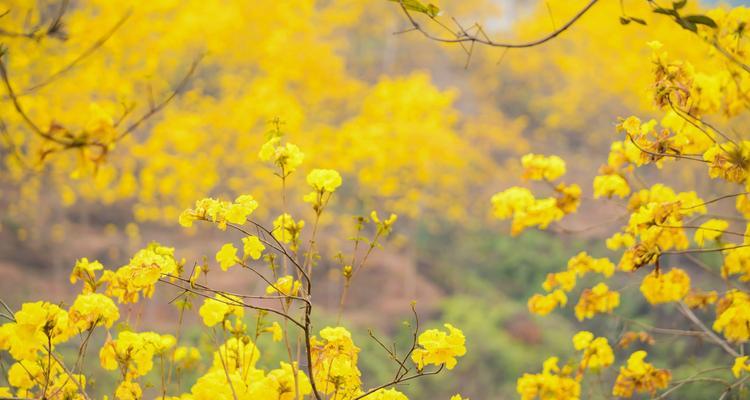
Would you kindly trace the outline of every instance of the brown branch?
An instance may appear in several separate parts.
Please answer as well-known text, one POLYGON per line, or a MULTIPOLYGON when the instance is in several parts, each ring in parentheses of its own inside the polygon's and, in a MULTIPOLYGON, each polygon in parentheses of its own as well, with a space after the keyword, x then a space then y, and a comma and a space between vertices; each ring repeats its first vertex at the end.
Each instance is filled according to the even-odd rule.
POLYGON ((78 65, 78 64, 104 45, 125 22, 132 14, 133 10, 131 8, 118 20, 114 26, 77 57, 69 63, 52 74, 42 81, 23 90, 18 96, 22 96, 27 95, 34 91, 39 89, 51 83, 61 76, 68 72, 78 65))
MULTIPOLYGON (((460 29, 459 33, 446 29, 455 37, 451 38, 436 36, 423 29, 407 9, 401 0, 399 2, 404 13, 407 17, 414 30, 418 31, 427 38, 436 42, 461 44, 465 42, 477 43, 493 47, 506 48, 525 48, 537 46, 545 43, 555 38, 567 30, 572 26, 596 4, 599 0, 591 0, 569 20, 559 28, 544 36, 527 42, 520 42, 516 43, 495 41, 485 37, 481 37, 475 34, 469 34, 466 30, 460 29)), ((433 21, 438 22, 435 17, 429 16, 433 21)))
POLYGON ((115 140, 115 142, 119 141, 139 127, 143 122, 159 112, 183 90, 187 85, 191 78, 194 74, 199 64, 205 55, 201 54, 192 62, 187 73, 169 95, 159 103, 150 107, 148 111, 121 133, 115 140))

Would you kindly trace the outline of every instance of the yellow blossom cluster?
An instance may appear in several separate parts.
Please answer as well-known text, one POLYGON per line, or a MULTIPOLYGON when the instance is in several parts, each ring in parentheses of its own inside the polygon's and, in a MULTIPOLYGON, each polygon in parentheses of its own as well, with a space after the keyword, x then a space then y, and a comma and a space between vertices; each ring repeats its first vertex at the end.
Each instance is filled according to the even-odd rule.
POLYGON ((544 295, 536 293, 528 300, 527 305, 530 312, 539 315, 547 315, 559 306, 564 307, 567 303, 567 296, 563 290, 558 289, 544 295))
POLYGON ((620 296, 619 292, 611 290, 605 283, 599 283, 590 289, 586 289, 582 292, 578 302, 574 309, 576 317, 579 321, 592 318, 598 313, 609 313, 620 305, 620 296))
POLYGON ((647 353, 643 350, 632 353, 627 362, 627 366, 621 366, 612 392, 613 396, 630 397, 635 393, 648 393, 652 395, 658 390, 666 388, 671 380, 671 374, 668 370, 655 368, 653 365, 645 361, 647 353))
POLYGON ((304 201, 313 205, 314 211, 318 214, 322 213, 322 208, 326 205, 332 193, 341 185, 342 181, 340 174, 336 171, 331 169, 313 169, 307 176, 307 183, 312 187, 313 191, 304 196, 304 201))
POLYGON ((247 222, 247 217, 251 215, 258 206, 258 204, 251 195, 242 195, 236 198, 234 202, 222 201, 210 198, 207 198, 197 201, 193 209, 187 209, 182 212, 179 217, 179 224, 185 227, 191 227, 194 220, 207 220, 216 223, 220 229, 225 230, 228 223, 242 225, 247 222))
MULTIPOLYGON (((541 286, 548 294, 535 294, 527 301, 530 312, 540 315, 546 315, 559 306, 564 307, 567 303, 567 293, 572 291, 575 287, 578 279, 584 277, 590 273, 598 273, 608 278, 615 272, 615 265, 606 258, 593 258, 585 252, 581 252, 569 260, 565 271, 549 273, 541 286)), ((579 319, 592 318, 596 312, 610 312, 619 305, 619 293, 609 290, 605 283, 601 283, 591 289, 587 289, 582 292, 581 298, 576 306, 575 311, 579 319)))
MULTIPOLYGON (((553 187, 556 196, 544 198, 536 198, 530 189, 514 186, 492 196, 491 201, 494 216, 500 220, 512 219, 511 234, 517 235, 527 228, 537 226, 542 229, 546 229, 551 223, 562 219, 565 215, 576 212, 580 203, 581 193, 580 187, 575 184, 559 183, 553 187)), ((564 175, 566 170, 564 161, 558 156, 547 156, 532 154, 527 154, 522 159, 522 164, 524 168, 523 178, 534 180, 544 180, 550 183, 564 175)))
POLYGON ((417 364, 417 369, 422 370, 427 365, 431 364, 439 366, 444 365, 449 370, 453 369, 457 363, 457 357, 463 356, 466 352, 465 341, 465 337, 462 331, 449 324, 444 324, 448 332, 436 329, 430 329, 420 334, 417 342, 419 347, 413 350, 411 357, 413 361, 417 364))
POLYGON ((684 270, 677 268, 673 268, 668 272, 654 271, 645 276, 640 287, 641 292, 649 303, 654 304, 669 302, 674 302, 682 300, 690 291, 690 277, 684 270))
POLYGON ((581 391, 581 386, 579 380, 573 376, 573 369, 567 365, 560 368, 558 365, 559 358, 555 357, 549 357, 543 364, 542 373, 534 374, 525 373, 517 382, 517 390, 522 400, 541 400, 548 399, 571 400, 576 400, 580 399, 581 391))
POLYGON ((746 293, 733 288, 723 296, 716 304, 716 319, 713 325, 713 329, 724 334, 727 339, 734 342, 744 342, 750 339, 750 296, 746 293))
POLYGON ((594 334, 588 331, 582 331, 573 336, 574 349, 583 352, 580 364, 581 369, 587 369, 596 372, 613 364, 615 359, 613 351, 605 337, 595 337, 594 334))
POLYGON ((320 337, 312 337, 310 341, 312 348, 312 354, 314 378, 318 388, 323 394, 338 393, 341 398, 348 399, 354 397, 360 392, 361 380, 361 373, 357 366, 360 349, 354 343, 349 332, 344 327, 328 327, 320 331, 320 337))
POLYGON ((523 176, 524 179, 535 180, 543 180, 551 182, 556 180, 565 174, 566 170, 566 166, 564 160, 558 156, 555 155, 547 156, 535 154, 526 154, 521 159, 521 163, 524 169, 523 176))
POLYGON ((199 313, 202 318, 205 325, 209 327, 222 323, 232 314, 241 319, 244 315, 243 302, 239 297, 228 294, 217 294, 212 298, 207 298, 199 309, 199 313))
POLYGON ((118 298, 119 303, 134 303, 138 301, 140 295, 149 299, 153 294, 156 284, 162 277, 167 276, 171 279, 180 274, 184 261, 177 261, 174 256, 174 248, 166 247, 154 242, 143 249, 138 251, 131 259, 128 265, 123 266, 115 271, 104 270, 100 280, 108 285, 104 294, 118 298))
POLYGON ((740 275, 738 280, 745 282, 750 281, 750 248, 746 247, 741 247, 737 248, 732 248, 724 251, 724 262, 721 269, 722 277, 727 278, 733 275, 740 275))
POLYGON ((282 136, 272 136, 262 147, 258 154, 259 158, 263 161, 270 162, 279 168, 284 178, 296 170, 302 163, 304 159, 304 155, 296 144, 289 143, 281 144, 282 140, 282 136))

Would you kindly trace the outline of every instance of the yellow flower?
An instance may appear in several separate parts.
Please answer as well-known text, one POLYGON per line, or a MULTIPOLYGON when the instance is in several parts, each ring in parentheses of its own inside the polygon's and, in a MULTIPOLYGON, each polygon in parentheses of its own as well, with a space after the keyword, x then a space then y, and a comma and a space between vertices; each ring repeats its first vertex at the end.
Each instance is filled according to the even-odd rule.
POLYGON ((257 236, 251 235, 246 237, 242 238, 244 258, 248 258, 249 257, 255 260, 257 260, 261 257, 262 253, 265 249, 265 247, 257 236))
POLYGON ((579 351, 583 351, 581 366, 582 369, 589 369, 593 371, 597 371, 601 369, 610 366, 614 361, 614 354, 606 338, 600 337, 596 339, 591 332, 585 331, 580 331, 573 338, 574 348, 579 351))
POLYGON ((260 357, 260 351, 253 342, 246 337, 241 339, 232 336, 213 353, 213 361, 211 369, 220 371, 223 375, 225 371, 231 374, 238 372, 245 374, 251 373, 255 370, 255 366, 260 357))
POLYGON ((709 162, 709 175, 713 178, 721 178, 730 182, 739 183, 744 183, 748 175, 747 165, 750 164, 750 141, 745 140, 738 143, 716 143, 703 154, 703 159, 709 162))
POLYGON ((671 373, 667 370, 654 368, 653 365, 644 361, 647 354, 645 351, 635 351, 630 357, 627 362, 627 366, 620 367, 620 372, 616 380, 612 393, 614 396, 627 397, 631 397, 636 392, 643 393, 647 392, 653 396, 656 391, 667 387, 671 379, 671 373))
POLYGON ((713 304, 718 300, 718 295, 716 291, 710 291, 704 292, 692 290, 685 296, 684 300, 685 304, 690 308, 704 308, 711 304, 713 304))
POLYGON ((640 134, 641 130, 641 123, 640 119, 634 116, 630 116, 621 122, 617 127, 618 130, 623 130, 627 133, 632 136, 636 136, 640 134))
POLYGON ((336 170, 330 169, 313 169, 307 176, 307 183, 317 192, 327 192, 332 193, 341 185, 342 181, 340 174, 336 170))
POLYGON ((750 281, 750 247, 741 247, 737 248, 731 249, 725 251, 724 262, 722 268, 722 275, 725 279, 732 275, 742 274, 739 278, 739 280, 745 282, 750 281))
POLYGON ((565 292, 569 292, 575 287, 576 283, 576 271, 562 271, 564 272, 553 273, 549 273, 545 281, 542 286, 547 292, 551 292, 554 288, 559 287, 565 292))
POLYGON ((223 245, 219 252, 217 252, 215 257, 216 261, 220 263, 220 266, 223 271, 227 271, 231 267, 237 264, 237 249, 232 244, 228 243, 223 245))
POLYGON ((301 282, 297 281, 291 275, 287 275, 279 278, 272 286, 270 284, 266 289, 267 294, 279 293, 286 296, 296 296, 301 286, 301 282))
POLYGON ((275 219, 273 223, 274 228, 272 232, 274 237, 282 243, 291 243, 292 250, 296 250, 298 246, 299 237, 305 225, 305 221, 301 220, 295 222, 291 215, 284 213, 275 219))
POLYGON ((409 400, 407 396, 395 389, 381 389, 371 394, 368 398, 372 397, 372 400, 409 400))
POLYGON ((744 342, 750 339, 750 295, 735 289, 732 289, 726 293, 724 297, 717 303, 716 308, 717 317, 713 325, 713 329, 723 334, 729 340, 735 342, 744 342))
POLYGON ((145 248, 138 251, 131 259, 128 265, 122 267, 114 272, 105 269, 101 281, 107 283, 106 295, 117 297, 120 303, 134 303, 138 301, 140 293, 145 297, 152 297, 156 283, 164 275, 175 277, 179 274, 182 268, 182 262, 178 262, 174 257, 174 248, 162 246, 157 243, 152 242, 145 248))
MULTIPOLYGON (((219 368, 210 370, 205 374, 201 376, 191 388, 191 397, 195 400, 215 400, 213 399, 229 400, 235 398, 235 396, 239 399, 247 399, 256 398, 261 399, 268 398, 272 398, 277 394, 270 389, 263 391, 265 386, 261 387, 253 393, 254 397, 250 397, 247 386, 240 372, 235 372, 227 373, 222 369, 219 368)), ((259 377, 252 376, 254 379, 259 377)), ((230 340, 237 340, 233 338, 230 340)))
POLYGON ((247 217, 251 215, 258 206, 258 204, 251 195, 241 195, 236 198, 234 202, 225 201, 221 201, 211 198, 206 198, 196 201, 194 209, 185 209, 179 216, 179 224, 185 227, 191 227, 194 220, 204 220, 216 223, 220 229, 225 230, 228 223, 242 225, 246 223, 247 217))
POLYGON ((492 196, 491 200, 494 216, 499 219, 507 219, 512 217, 517 213, 525 210, 533 204, 535 199, 531 191, 525 188, 517 187, 512 187, 502 192, 496 194, 492 196))
POLYGON ((71 322, 81 331, 85 331, 94 327, 102 325, 108 328, 111 327, 114 322, 119 319, 119 309, 109 297, 96 293, 78 295, 75 300, 69 311, 69 317, 71 322))
POLYGON ((221 322, 230 315, 235 315, 238 317, 242 317, 244 313, 243 307, 241 299, 235 296, 227 294, 216 294, 213 299, 206 299, 200 308, 199 313, 202 318, 205 325, 211 327, 221 322))
POLYGON ((192 369, 196 367, 201 359, 201 355, 199 351, 196 347, 191 347, 181 346, 176 348, 173 356, 175 363, 178 363, 179 367, 184 370, 187 369, 192 369))
POLYGON ((272 335, 272 340, 275 342, 280 342, 283 338, 283 331, 281 327, 278 323, 279 322, 273 322, 271 326, 264 329, 265 332, 270 332, 272 335))
POLYGON ((280 362, 280 368, 269 371, 268 375, 266 379, 268 385, 275 390, 276 394, 275 398, 279 400, 293 400, 298 398, 295 388, 299 388, 300 398, 312 393, 312 387, 306 374, 300 370, 295 362, 294 369, 291 364, 284 362, 280 362), (297 378, 295 381, 295 370, 297 374, 297 378))
POLYGON ((548 399, 563 400, 578 400, 580 397, 580 382, 571 376, 572 371, 569 367, 558 368, 558 357, 550 357, 544 362, 542 372, 538 374, 532 374, 526 373, 518 379, 516 389, 520 396, 521 400, 544 400, 548 399))
POLYGON ((98 261, 89 262, 88 258, 82 258, 77 260, 70 276, 70 283, 73 284, 80 280, 84 282, 84 293, 89 293, 94 291, 97 280, 95 271, 101 270, 105 267, 98 261))
POLYGON ((198 218, 194 213, 194 211, 190 209, 186 209, 181 212, 178 218, 178 223, 183 227, 191 227, 194 221, 198 220, 198 218))
POLYGON ((614 272, 615 266, 608 258, 600 258, 596 259, 590 256, 585 252, 581 252, 570 259, 567 264, 568 271, 576 272, 577 276, 582 277, 591 272, 602 274, 606 277, 610 277, 614 272))
POLYGON ((561 183, 554 188, 558 195, 556 199, 556 206, 566 214, 568 214, 576 212, 580 203, 582 191, 579 185, 575 184, 567 185, 561 183))
POLYGON ((285 145, 280 145, 281 137, 276 136, 273 137, 262 146, 258 157, 263 161, 271 162, 282 170, 285 176, 295 171, 304 160, 304 155, 296 145, 287 142, 285 145))
POLYGON ((594 194, 594 198, 606 197, 610 198, 614 196, 617 196, 622 198, 626 196, 630 193, 630 187, 627 182, 622 176, 615 174, 609 174, 607 175, 600 175, 595 177, 593 182, 594 194))
POLYGON ((118 369, 126 375, 126 379, 129 379, 145 375, 153 368, 153 357, 163 353, 175 345, 175 338, 170 335, 162 335, 152 332, 146 332, 138 333, 130 331, 121 331, 116 339, 110 339, 104 344, 100 350, 99 355, 101 366, 107 370, 114 370, 118 369))
POLYGON ((525 154, 521 160, 524 171, 523 176, 525 179, 536 180, 540 180, 553 181, 565 174, 566 170, 565 162, 559 157, 554 155, 550 156, 531 154, 525 154))
POLYGON ((189 277, 189 281, 191 288, 195 288, 195 285, 200 276, 203 271, 202 267, 200 266, 196 266, 190 278, 189 277))
POLYGON ((614 291, 610 291, 608 286, 604 283, 600 283, 590 289, 587 289, 582 292, 579 301, 575 307, 575 315, 579 321, 589 318, 593 318, 596 313, 609 313, 615 308, 619 306, 620 300, 620 296, 618 292, 614 291))
POLYGON ((8 382, 10 385, 20 389, 31 389, 39 383, 45 382, 45 373, 42 367, 39 363, 26 360, 21 360, 10 367, 8 371, 8 382))
POLYGON ((314 336, 310 341, 313 364, 313 374, 317 388, 326 394, 337 393, 344 398, 356 397, 361 385, 360 372, 357 366, 359 349, 353 342, 350 333, 344 327, 326 327, 320 331, 320 339, 314 336))
POLYGON ((748 356, 742 356, 735 358, 735 360, 732 368, 732 372, 735 378, 739 378, 744 371, 750 371, 750 365, 747 364, 748 356))
POLYGON ((695 242, 701 247, 703 247, 706 240, 718 240, 730 225, 727 221, 718 219, 710 219, 699 226, 695 233, 694 238, 695 242))
POLYGON ((621 248, 629 248, 635 245, 635 238, 631 234, 627 233, 621 233, 617 232, 611 237, 606 240, 606 247, 611 250, 615 251, 621 248))
POLYGON ((527 305, 530 312, 539 315, 547 315, 557 307, 560 306, 565 306, 567 303, 567 296, 563 290, 558 289, 546 295, 534 294, 528 301, 527 305))
POLYGON ((121 383, 117 388, 115 394, 115 398, 118 400, 140 400, 142 397, 142 390, 140 386, 137 382, 133 382, 126 380, 121 383))
POLYGON ((0 342, 8 341, 3 347, 7 348, 13 358, 17 360, 34 360, 40 350, 48 348, 49 341, 53 345, 67 341, 74 332, 71 328, 68 313, 56 305, 42 301, 31 303, 24 303, 19 311, 14 314, 15 322, 4 324, 0 334, 8 336, 0 342))
POLYGON ((429 364, 440 365, 444 364, 449 371, 454 368, 457 362, 456 358, 462 356, 466 353, 465 342, 465 338, 462 331, 447 323, 443 325, 448 329, 448 333, 442 330, 432 329, 426 331, 421 334, 418 339, 419 348, 415 349, 412 353, 412 360, 416 363, 419 370, 423 370, 424 366, 429 364))
POLYGON ((580 331, 574 335, 572 339, 574 346, 575 350, 582 350, 589 346, 594 337, 593 333, 586 331, 580 331))
POLYGON ((678 301, 687 295, 690 289, 690 278, 688 274, 681 269, 675 268, 666 273, 657 273, 656 270, 647 275, 642 282, 640 289, 647 301, 652 304, 656 304, 668 302, 678 301))

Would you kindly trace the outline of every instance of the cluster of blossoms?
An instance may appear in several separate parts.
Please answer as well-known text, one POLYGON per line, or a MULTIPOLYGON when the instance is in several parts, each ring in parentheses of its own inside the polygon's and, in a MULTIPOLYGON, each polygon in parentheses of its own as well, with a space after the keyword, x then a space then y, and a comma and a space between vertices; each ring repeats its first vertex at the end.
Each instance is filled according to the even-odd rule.
MULTIPOLYGON (((614 264, 606 258, 593 258, 584 251, 569 259, 566 271, 548 274, 547 278, 541 286, 548 294, 535 294, 527 301, 530 312, 540 315, 547 315, 556 308, 565 306, 567 302, 567 294, 576 288, 577 281, 591 273, 599 274, 606 278, 611 277, 615 270, 614 264)), ((575 312, 578 319, 592 318, 597 313, 605 313, 610 312, 619 305, 619 292, 611 291, 605 283, 599 283, 593 287, 582 291, 579 301, 575 307, 575 312)))
POLYGON ((251 195, 242 195, 236 198, 234 202, 222 201, 210 198, 207 198, 197 201, 193 209, 186 209, 180 214, 179 223, 184 227, 190 227, 197 220, 209 220, 215 223, 222 230, 226 229, 228 223, 242 225, 246 223, 248 218, 258 206, 258 204, 251 195))
POLYGON ((612 392, 613 396, 627 397, 631 397, 634 392, 644 392, 653 395, 657 390, 666 388, 671 380, 671 374, 668 370, 655 368, 652 364, 644 361, 647 355, 647 352, 641 350, 633 353, 629 358, 626 365, 621 367, 612 392))
POLYGON ((566 173, 565 162, 558 156, 547 156, 532 154, 527 154, 521 159, 524 170, 523 178, 535 181, 544 181, 553 185, 555 195, 547 198, 536 198, 530 189, 519 187, 512 187, 494 195, 491 200, 494 216, 499 219, 512 219, 511 234, 517 235, 527 228, 537 226, 543 229, 547 228, 552 222, 560 220, 566 215, 575 212, 580 204, 581 188, 575 184, 568 185, 561 182, 555 185, 552 183, 566 173))

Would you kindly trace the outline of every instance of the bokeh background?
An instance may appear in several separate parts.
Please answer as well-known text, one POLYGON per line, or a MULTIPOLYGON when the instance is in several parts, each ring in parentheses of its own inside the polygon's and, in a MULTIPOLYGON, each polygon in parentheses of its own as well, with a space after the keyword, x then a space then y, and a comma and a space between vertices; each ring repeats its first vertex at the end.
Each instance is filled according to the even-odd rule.
MULTIPOLYGON (((16 88, 27 88, 66 65, 104 36, 107 41, 65 74, 24 97, 29 113, 44 124, 85 125, 91 102, 118 116, 125 105, 141 111, 181 79, 197 56, 204 56, 188 87, 161 112, 119 143, 95 174, 80 174, 76 152, 56 154, 38 163, 43 147, 25 128, 6 97, 0 103, 7 130, 0 152, 0 297, 13 307, 35 299, 68 303, 79 289, 68 283, 68 273, 78 258, 96 259, 112 269, 127 263, 131 254, 153 240, 172 247, 190 265, 214 254, 233 235, 206 227, 180 228, 176 216, 198 198, 253 194, 261 205, 255 215, 268 224, 281 211, 279 184, 256 154, 276 117, 288 140, 300 146, 307 157, 300 172, 291 177, 290 213, 310 221, 312 213, 303 202, 305 170, 330 167, 341 171, 344 182, 323 222, 318 285, 314 295, 320 325, 335 319, 341 284, 336 252, 351 252, 356 215, 397 213, 400 217, 392 236, 374 255, 354 286, 344 317, 364 351, 360 366, 368 386, 386 379, 393 367, 367 336, 368 329, 395 341, 409 339, 402 321, 410 318, 410 302, 415 299, 424 325, 446 320, 465 330, 468 354, 450 376, 415 382, 401 389, 421 400, 458 392, 475 399, 515 398, 515 379, 525 371, 535 371, 548 355, 570 356, 574 318, 567 311, 542 319, 527 313, 526 301, 550 272, 563 269, 569 258, 584 250, 597 257, 617 257, 602 246, 622 208, 617 202, 591 203, 591 182, 614 137, 617 118, 637 114, 644 120, 657 115, 648 97, 651 73, 647 41, 659 39, 674 56, 698 59, 705 48, 682 45, 694 38, 665 18, 652 15, 643 0, 601 1, 569 31, 541 47, 506 51, 476 46, 470 57, 459 46, 434 43, 412 31, 396 3, 381 0, 255 1, 150 0, 146 1, 73 0, 64 20, 67 39, 9 39, 8 70, 16 88), (545 232, 529 231, 511 238, 508 225, 491 219, 490 195, 520 182, 519 156, 528 152, 557 154, 568 160, 567 181, 579 183, 585 192, 581 210, 545 232), (628 14, 645 19, 649 25, 620 25, 621 2, 628 14), (121 27, 106 35, 126 16, 121 27)), ((545 34, 566 21, 586 2, 579 0, 468 0, 442 2, 439 7, 466 27, 478 22, 493 37, 523 40, 545 34)), ((169 302, 176 292, 161 286, 154 302, 126 310, 131 325, 167 332, 174 327, 177 311, 169 302)), ((654 359, 680 370, 697 369, 713 355, 698 342, 684 341, 669 355, 654 349, 654 359)), ((25 24, 21 10, 36 9, 30 18, 42 18, 54 10, 55 2, 2 0, 13 13, 0 23, 25 24)), ((227 290, 261 291, 266 285, 241 270, 212 277, 212 284, 227 290)), ((623 312, 669 326, 671 317, 646 308, 634 287, 623 293, 623 312)), ((679 190, 695 186, 694 171, 681 165, 660 173, 679 190)), ((605 318, 588 324, 617 337, 617 322, 605 318)), ((200 345, 200 325, 192 314, 190 338, 200 345)), ((705 398, 699 386, 678 398, 705 398)), ((105 392, 110 383, 103 375, 96 384, 105 392)), ((698 187, 706 194, 722 187, 698 187)), ((267 361, 279 356, 271 351, 264 355, 267 361)), ((695 9, 710 4, 690 1, 695 9)))

